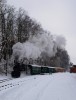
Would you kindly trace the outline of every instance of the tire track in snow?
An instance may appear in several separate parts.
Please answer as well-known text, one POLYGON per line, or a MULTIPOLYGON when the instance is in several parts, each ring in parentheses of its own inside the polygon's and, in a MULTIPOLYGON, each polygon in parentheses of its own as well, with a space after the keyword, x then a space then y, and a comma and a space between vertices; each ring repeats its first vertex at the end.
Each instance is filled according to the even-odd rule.
MULTIPOLYGON (((38 92, 36 100, 41 100, 41 98, 48 87, 52 82, 53 79, 52 79, 46 83, 41 89, 39 93, 38 92)), ((52 77, 51 76, 51 78, 52 78, 52 77)))
MULTIPOLYGON (((16 90, 16 91, 17 95, 12 99, 15 100, 23 100, 24 95, 26 96, 28 92, 29 94, 30 90, 31 90, 39 84, 37 83, 40 83, 43 78, 42 75, 40 76, 34 77, 34 80, 31 80, 29 85, 28 81, 27 84, 24 84, 20 87, 18 88, 20 89, 16 90), (18 90, 20 92, 18 93, 17 93, 18 90), (25 86, 26 86, 26 87, 25 88, 25 86)), ((26 100, 28 100, 27 98, 26 100)), ((25 100, 25 97, 24 99, 25 100)), ((9 98, 9 100, 10 100, 10 99, 9 98)))
MULTIPOLYGON (((10 96, 11 97, 12 97, 13 100, 40 100, 41 95, 43 94, 49 84, 51 83, 52 79, 50 78, 53 78, 48 75, 44 75, 46 76, 42 75, 40 76, 34 76, 33 78, 31 77, 21 84, 21 82, 17 87, 17 85, 8 89, 6 90, 8 91, 4 91, 6 92, 2 94, 4 95, 0 96, 2 99, 3 100, 11 100, 10 96), (13 94, 13 98, 12 96, 13 94)), ((23 81, 26 79, 22 80, 23 81)))
MULTIPOLYGON (((13 84, 11 83, 11 84, 7 84, 7 85, 5 85, 6 87, 7 85, 12 85, 6 88, 4 88, 4 86, 2 86, 4 89, 1 90, 0 92, 1 94, 3 93, 3 95, 0 97, 3 98, 2 100, 11 100, 11 98, 9 99, 8 98, 11 95, 12 96, 13 95, 13 98, 14 98, 13 100, 17 100, 17 99, 15 99, 17 96, 20 96, 22 92, 21 92, 21 90, 20 90, 22 88, 22 90, 24 90, 24 87, 26 85, 27 88, 25 89, 28 90, 26 92, 29 91, 30 89, 33 88, 33 86, 36 86, 39 81, 41 81, 39 77, 41 77, 41 76, 37 76, 37 78, 36 78, 36 76, 33 76, 27 79, 25 78, 22 80, 18 82, 15 83, 15 84, 13 84), (19 84, 19 83, 24 82, 22 84, 19 84), (5 89, 7 89, 7 91, 5 91, 5 89), (9 92, 9 96, 8 96, 8 92, 9 92), (39 80, 36 80, 36 79, 39 79, 39 80), (28 83, 31 83, 28 85, 28 83), (11 93, 11 91, 14 91, 11 93), (20 91, 20 93, 18 91, 20 91), (4 96, 5 94, 6 96, 4 96), (31 85, 31 84, 33 84, 31 85), (8 88, 10 88, 8 89, 8 88), (36 81, 35 81, 36 80, 36 81), (35 82, 34 81, 35 81, 35 82), (18 84, 17 83, 18 83, 18 84), (29 87, 30 87, 30 88, 29 87), (28 88, 29 88, 29 89, 28 88), (4 91, 3 91, 4 90, 4 91), (2 93, 1 92, 2 92, 2 93), (6 94, 7 94, 7 95, 6 94)), ((25 91, 24 92, 25 92, 25 91)))
MULTIPOLYGON (((0 85, 0 92, 4 90, 10 89, 17 86, 21 85, 27 81, 29 80, 33 80, 35 78, 30 77, 32 78, 24 79, 26 80, 22 79, 20 82, 20 80, 16 82, 12 82, 14 81, 11 82, 11 80, 9 80, 10 82, 5 83, 5 84, 0 85)), ((14 80, 14 79, 13 78, 13 80, 14 80)))
MULTIPOLYGON (((39 99, 41 95, 44 92, 44 90, 46 90, 45 88, 47 88, 47 85, 49 85, 52 80, 51 80, 51 77, 50 76, 43 76, 42 80, 40 81, 30 89, 29 91, 26 92, 26 95, 23 93, 23 94, 21 94, 21 97, 18 98, 18 100, 39 100, 39 99), (49 80, 47 81, 47 80, 49 80), (48 78, 48 79, 47 79, 48 78)), ((16 100, 16 99, 15 100, 16 100)))

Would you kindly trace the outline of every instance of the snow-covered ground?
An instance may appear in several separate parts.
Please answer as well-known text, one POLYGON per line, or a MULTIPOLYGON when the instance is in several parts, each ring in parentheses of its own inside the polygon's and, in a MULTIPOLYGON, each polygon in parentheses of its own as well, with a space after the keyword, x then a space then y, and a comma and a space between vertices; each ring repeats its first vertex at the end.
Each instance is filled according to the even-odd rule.
POLYGON ((0 83, 0 100, 76 100, 76 74, 64 73, 55 73, 57 74, 47 75, 39 75, 31 76, 27 76, 23 78, 14 79, 4 82, 0 83))

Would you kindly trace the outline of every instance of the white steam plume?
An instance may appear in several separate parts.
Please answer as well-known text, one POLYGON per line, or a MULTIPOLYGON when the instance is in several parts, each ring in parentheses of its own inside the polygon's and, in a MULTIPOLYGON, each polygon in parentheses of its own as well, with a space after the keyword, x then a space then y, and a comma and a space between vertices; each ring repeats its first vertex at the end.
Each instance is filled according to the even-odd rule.
POLYGON ((30 37, 28 41, 24 43, 19 43, 21 42, 16 43, 13 47, 13 56, 18 56, 20 60, 21 59, 25 58, 29 59, 32 58, 34 60, 38 58, 39 57, 41 57, 41 55, 44 51, 48 56, 51 56, 49 57, 55 56, 56 52, 57 52, 57 48, 59 48, 64 49, 65 47, 65 38, 61 36, 56 36, 55 40, 51 34, 47 34, 43 33, 45 34, 40 34, 39 36, 39 34, 36 36, 30 37))

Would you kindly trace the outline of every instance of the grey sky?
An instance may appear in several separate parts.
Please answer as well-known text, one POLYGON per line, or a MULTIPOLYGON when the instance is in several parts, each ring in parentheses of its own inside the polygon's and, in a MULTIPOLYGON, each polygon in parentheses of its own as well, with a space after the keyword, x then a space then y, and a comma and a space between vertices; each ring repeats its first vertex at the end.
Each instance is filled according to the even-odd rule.
POLYGON ((73 63, 76 64, 76 44, 75 46, 76 40, 76 0, 7 0, 9 4, 13 5, 17 8, 21 7, 26 10, 31 17, 36 19, 37 21, 41 23, 42 27, 47 30, 54 34, 60 34, 64 36, 65 36, 65 37, 67 41, 67 43, 66 48, 68 52, 73 63))

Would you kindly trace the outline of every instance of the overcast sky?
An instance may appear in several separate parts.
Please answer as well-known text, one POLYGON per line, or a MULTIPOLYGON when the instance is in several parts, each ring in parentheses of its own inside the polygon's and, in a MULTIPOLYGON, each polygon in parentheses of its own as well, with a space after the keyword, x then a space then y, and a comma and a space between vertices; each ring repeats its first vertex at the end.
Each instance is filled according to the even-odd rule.
POLYGON ((60 34, 64 36, 65 36, 65 37, 67 41, 67 43, 66 48, 70 56, 71 60, 75 65, 76 63, 76 0, 7 0, 9 4, 13 5, 18 9, 20 7, 21 7, 27 11, 30 17, 34 18, 39 22, 40 22, 43 28, 49 31, 53 34, 60 34))

